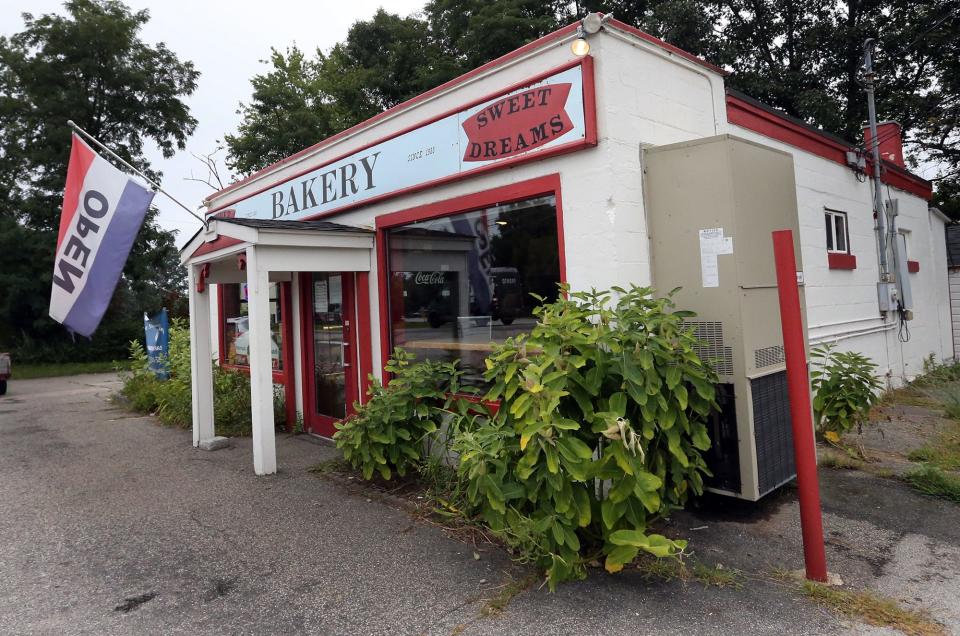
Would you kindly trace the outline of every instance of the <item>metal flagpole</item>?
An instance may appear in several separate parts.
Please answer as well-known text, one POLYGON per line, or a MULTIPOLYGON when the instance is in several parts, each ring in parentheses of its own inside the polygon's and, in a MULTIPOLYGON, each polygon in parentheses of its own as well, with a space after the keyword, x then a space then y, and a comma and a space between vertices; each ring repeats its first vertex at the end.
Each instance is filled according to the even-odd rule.
POLYGON ((168 193, 159 185, 115 153, 93 136, 71 120, 67 120, 67 124, 76 131, 85 137, 136 174, 145 180, 157 191, 163 194, 186 211, 189 214, 201 222, 207 228, 207 221, 202 218, 185 205, 168 193))

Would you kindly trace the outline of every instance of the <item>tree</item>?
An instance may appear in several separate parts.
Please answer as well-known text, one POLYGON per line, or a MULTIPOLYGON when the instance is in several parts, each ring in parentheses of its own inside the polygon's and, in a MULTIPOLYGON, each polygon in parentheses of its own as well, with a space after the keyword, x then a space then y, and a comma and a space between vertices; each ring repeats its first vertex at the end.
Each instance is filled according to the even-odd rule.
POLYGON ((146 45, 138 34, 149 18, 148 11, 132 12, 117 0, 70 0, 64 4, 65 15, 24 16, 25 29, 10 37, 0 37, 0 192, 0 235, 3 243, 0 260, 0 345, 23 349, 29 356, 82 357, 122 354, 127 341, 142 333, 142 311, 154 311, 183 292, 183 274, 177 263, 173 235, 157 226, 155 210, 150 213, 132 250, 117 292, 93 343, 73 344, 63 329, 47 317, 54 252, 70 145, 70 130, 66 122, 71 118, 128 161, 158 180, 143 156, 144 140, 150 140, 168 157, 183 146, 197 124, 182 99, 195 91, 198 73, 190 62, 182 62, 164 44, 146 45))
MULTIPOLYGON (((355 23, 344 43, 336 45, 328 55, 317 54, 321 68, 317 100, 336 109, 336 117, 327 128, 316 127, 302 145, 309 145, 541 36, 589 12, 600 10, 733 71, 726 83, 785 112, 855 142, 863 140, 861 126, 866 117, 866 102, 860 82, 864 39, 877 39, 876 67, 880 75, 877 97, 880 118, 897 120, 904 126, 906 151, 913 166, 934 162, 942 167, 937 196, 955 197, 960 183, 960 0, 843 0, 740 0, 697 2, 688 0, 551 0, 429 0, 421 15, 404 18, 381 11, 370 20, 355 23)), ((246 145, 231 145, 230 154, 263 167, 246 145)), ((279 89, 293 91, 293 85, 279 89)))
POLYGON ((270 59, 273 69, 265 75, 255 76, 251 82, 254 87, 252 104, 241 106, 238 112, 243 120, 235 135, 225 134, 225 142, 229 150, 228 167, 242 174, 249 174, 296 152, 337 131, 332 124, 333 110, 320 87, 320 62, 308 58, 296 46, 290 46, 285 53, 273 49, 270 59))

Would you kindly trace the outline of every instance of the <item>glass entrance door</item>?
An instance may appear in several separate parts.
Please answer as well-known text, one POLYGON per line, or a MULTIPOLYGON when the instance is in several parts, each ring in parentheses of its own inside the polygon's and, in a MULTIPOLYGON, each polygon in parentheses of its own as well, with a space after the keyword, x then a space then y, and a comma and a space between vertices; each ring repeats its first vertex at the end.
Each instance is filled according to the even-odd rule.
POLYGON ((352 273, 317 273, 308 274, 301 283, 307 282, 307 297, 311 319, 305 344, 308 373, 304 375, 308 396, 304 425, 309 432, 331 438, 335 431, 334 423, 345 418, 351 410, 351 406, 356 397, 356 366, 353 292, 354 278, 352 273))

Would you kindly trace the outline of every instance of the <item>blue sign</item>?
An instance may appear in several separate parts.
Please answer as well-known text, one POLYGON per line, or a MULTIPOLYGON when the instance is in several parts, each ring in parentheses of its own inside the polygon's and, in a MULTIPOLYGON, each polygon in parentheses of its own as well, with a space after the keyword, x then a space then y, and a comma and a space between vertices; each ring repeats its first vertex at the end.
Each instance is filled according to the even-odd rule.
POLYGON ((160 379, 168 379, 167 360, 169 353, 169 324, 167 311, 164 307, 157 315, 151 318, 144 314, 144 323, 146 342, 146 348, 149 360, 149 369, 160 379))

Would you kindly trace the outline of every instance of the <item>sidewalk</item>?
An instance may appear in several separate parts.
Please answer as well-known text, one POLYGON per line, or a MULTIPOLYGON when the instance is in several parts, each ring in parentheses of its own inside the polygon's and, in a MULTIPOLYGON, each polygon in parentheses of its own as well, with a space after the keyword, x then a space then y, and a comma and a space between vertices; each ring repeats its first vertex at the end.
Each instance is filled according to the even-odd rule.
MULTIPOLYGON (((707 589, 696 583, 645 581, 636 572, 614 577, 595 569, 588 581, 565 585, 554 594, 535 588, 515 596, 500 615, 482 616, 485 605, 520 574, 504 553, 488 545, 475 560, 473 547, 446 535, 442 529, 413 520, 405 511, 307 472, 307 467, 335 456, 335 450, 304 437, 278 436, 278 476, 254 477, 248 440, 238 440, 231 449, 208 453, 191 448, 189 431, 161 427, 150 417, 135 417, 106 400, 120 386, 112 374, 11 382, 8 396, 0 399, 0 633, 129 634, 133 633, 512 634, 781 634, 890 633, 839 620, 772 576, 774 569, 802 566, 795 499, 789 491, 757 508, 734 504, 674 515, 671 524, 679 536, 688 536, 699 559, 747 571, 743 588, 707 589)), ((899 485, 869 475, 823 471, 829 567, 856 585, 871 585, 888 595, 931 607, 935 618, 960 630, 960 531, 956 506, 918 497, 899 485)))

